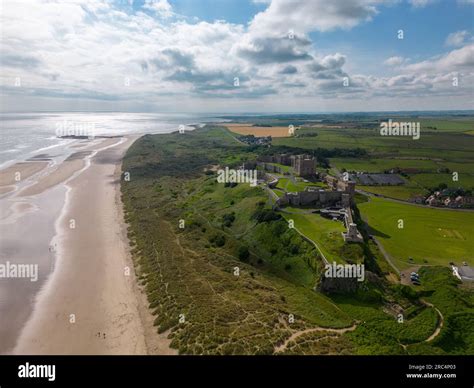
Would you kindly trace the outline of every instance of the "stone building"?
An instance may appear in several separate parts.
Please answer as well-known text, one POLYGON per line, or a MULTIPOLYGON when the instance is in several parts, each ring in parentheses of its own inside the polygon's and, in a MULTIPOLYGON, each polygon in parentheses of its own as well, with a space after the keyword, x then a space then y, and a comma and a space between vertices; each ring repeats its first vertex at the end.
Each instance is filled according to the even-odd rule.
POLYGON ((355 188, 356 182, 351 180, 345 180, 337 178, 327 174, 327 175, 324 176, 324 179, 328 185, 330 187, 334 190, 341 190, 348 193, 352 196, 355 194, 355 188))
POLYGON ((296 175, 303 177, 308 176, 312 176, 316 174, 316 161, 314 157, 307 155, 297 155, 291 157, 291 164, 294 169, 296 175))
POLYGON ((327 207, 334 206, 347 207, 351 206, 352 198, 350 194, 339 190, 327 190, 314 187, 307 187, 304 191, 293 193, 288 192, 278 200, 278 205, 303 206, 327 207))
POLYGON ((289 166, 291 163, 291 156, 287 154, 278 154, 280 155, 276 155, 273 157, 273 161, 276 163, 289 166))

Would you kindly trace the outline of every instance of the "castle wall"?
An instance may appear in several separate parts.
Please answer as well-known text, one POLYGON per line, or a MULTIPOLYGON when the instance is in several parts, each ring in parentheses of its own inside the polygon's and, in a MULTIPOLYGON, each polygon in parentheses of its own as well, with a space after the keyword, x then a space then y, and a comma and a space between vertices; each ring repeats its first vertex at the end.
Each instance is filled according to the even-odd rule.
POLYGON ((319 283, 316 288, 320 291, 327 294, 350 293, 355 293, 359 286, 358 282, 356 278, 329 278, 322 276, 319 283))
POLYGON ((328 206, 332 206, 337 204, 342 201, 342 197, 344 193, 341 191, 329 191, 321 189, 322 190, 308 190, 296 193, 286 193, 284 197, 286 197, 288 203, 294 206, 306 206, 311 205, 328 206))

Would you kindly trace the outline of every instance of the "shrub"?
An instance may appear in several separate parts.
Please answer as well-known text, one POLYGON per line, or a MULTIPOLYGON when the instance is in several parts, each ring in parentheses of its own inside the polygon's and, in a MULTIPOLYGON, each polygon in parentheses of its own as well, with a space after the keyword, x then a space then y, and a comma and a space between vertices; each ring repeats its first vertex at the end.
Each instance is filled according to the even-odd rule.
POLYGON ((218 234, 213 236, 208 240, 215 245, 215 246, 220 247, 224 246, 226 241, 225 236, 221 234, 218 234))
POLYGON ((247 247, 245 246, 240 246, 238 252, 238 257, 240 261, 246 262, 248 259, 250 255, 250 253, 247 247))
POLYGON ((223 226, 228 227, 230 227, 233 223, 235 220, 235 212, 231 212, 233 213, 228 213, 224 215, 223 214, 222 220, 223 218, 223 226))
POLYGON ((267 222, 279 220, 282 218, 281 215, 274 211, 269 209, 258 209, 252 214, 252 219, 254 219, 259 223, 263 222, 267 222))

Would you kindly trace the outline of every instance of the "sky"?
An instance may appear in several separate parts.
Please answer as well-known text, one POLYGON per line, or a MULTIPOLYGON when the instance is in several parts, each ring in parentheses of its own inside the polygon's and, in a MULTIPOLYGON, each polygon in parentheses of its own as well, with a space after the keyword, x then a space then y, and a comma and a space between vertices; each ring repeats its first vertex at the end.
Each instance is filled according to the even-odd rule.
POLYGON ((474 109, 474 0, 128 0, 0 0, 0 111, 112 111, 210 113, 249 113, 324 112, 474 109))

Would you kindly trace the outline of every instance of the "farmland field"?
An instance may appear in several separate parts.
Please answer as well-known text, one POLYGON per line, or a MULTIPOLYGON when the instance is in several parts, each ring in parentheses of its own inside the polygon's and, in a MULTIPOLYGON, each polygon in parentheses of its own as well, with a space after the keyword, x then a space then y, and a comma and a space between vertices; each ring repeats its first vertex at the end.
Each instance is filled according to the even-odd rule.
POLYGON ((462 187, 465 189, 470 189, 474 188, 474 175, 466 173, 458 173, 458 181, 453 181, 453 174, 447 174, 437 173, 435 174, 416 174, 411 177, 411 180, 422 186, 426 188, 432 188, 437 186, 442 183, 445 183, 448 187, 455 188, 462 187))
POLYGON ((320 147, 333 148, 350 148, 357 147, 367 150, 371 156, 387 158, 399 157, 426 158, 435 158, 455 162, 462 160, 468 160, 472 162, 472 155, 469 151, 474 148, 474 137, 463 132, 447 131, 438 131, 422 132, 420 140, 414 140, 410 137, 381 137, 377 129, 359 129, 317 128, 299 130, 302 134, 306 132, 317 133, 315 137, 278 138, 273 140, 273 145, 284 145, 309 149, 320 147))
POLYGON ((253 135, 259 137, 265 136, 280 137, 286 137, 290 136, 289 132, 289 128, 286 126, 276 126, 272 127, 262 126, 254 126, 251 124, 231 124, 224 124, 232 132, 242 135, 253 135))
POLYGON ((395 168, 409 168, 429 172, 436 172, 438 168, 442 167, 436 162, 431 160, 409 159, 385 159, 375 158, 367 159, 345 158, 331 158, 330 163, 339 169, 345 168, 348 171, 368 172, 372 173, 381 172, 395 168))
POLYGON ((399 268, 406 268, 413 264, 426 265, 447 265, 452 261, 458 263, 465 261, 472 265, 474 264, 474 213, 470 212, 436 209, 398 203, 380 198, 373 198, 369 201, 358 205, 363 218, 367 221, 373 230, 372 234, 376 236, 396 263, 399 268), (398 228, 398 220, 403 220, 403 229, 398 228), (414 261, 409 261, 410 256, 414 261))

